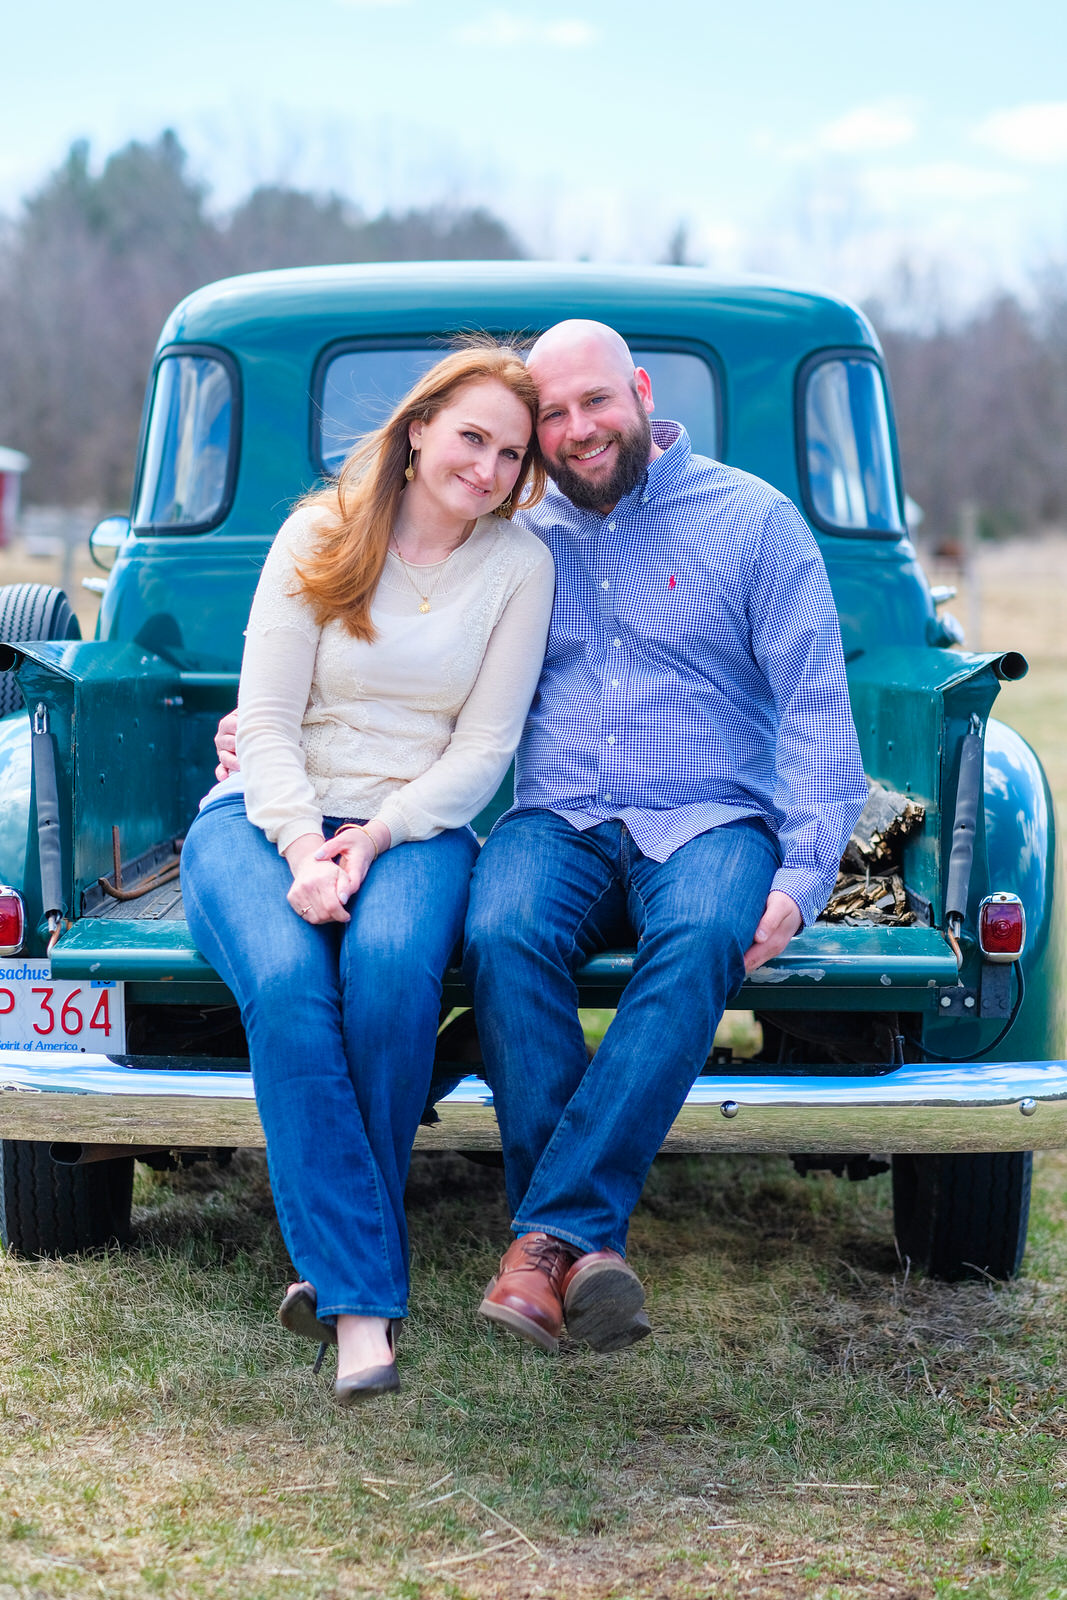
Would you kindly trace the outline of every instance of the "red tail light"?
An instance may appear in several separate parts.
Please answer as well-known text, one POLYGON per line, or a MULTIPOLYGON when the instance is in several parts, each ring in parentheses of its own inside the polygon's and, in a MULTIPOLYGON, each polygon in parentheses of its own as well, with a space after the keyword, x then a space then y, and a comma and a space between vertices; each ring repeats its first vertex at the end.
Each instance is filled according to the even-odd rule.
POLYGON ((0 955, 16 955, 21 949, 24 937, 25 925, 25 916, 22 898, 16 890, 8 886, 0 886, 0 955))
POLYGON ((978 924, 980 949, 987 960, 996 963, 1012 962, 1018 959, 1023 949, 1026 932, 1024 907, 1018 895, 1002 892, 987 896, 980 904, 978 924))

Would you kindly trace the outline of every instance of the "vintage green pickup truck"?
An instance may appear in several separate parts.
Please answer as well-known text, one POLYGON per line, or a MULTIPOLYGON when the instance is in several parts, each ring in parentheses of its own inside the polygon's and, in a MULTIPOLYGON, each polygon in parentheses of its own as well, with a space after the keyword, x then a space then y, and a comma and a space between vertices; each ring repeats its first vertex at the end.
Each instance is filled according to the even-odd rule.
MULTIPOLYGON (((1052 803, 1039 761, 1023 739, 989 714, 1002 685, 1027 670, 1018 653, 966 654, 952 619, 941 615, 908 537, 888 386, 877 341, 862 313, 835 299, 787 288, 722 283, 689 269, 631 271, 505 263, 347 267, 266 273, 207 286, 180 303, 163 329, 149 383, 130 519, 110 518, 93 533, 94 554, 109 566, 96 640, 83 643, 63 595, 33 584, 0 591, 0 1228, 5 1246, 24 1253, 64 1252, 128 1236, 133 1166, 262 1144, 242 1031, 231 996, 189 938, 175 872, 182 836, 213 776, 213 729, 235 700, 243 626, 267 545, 293 500, 339 461, 458 329, 530 334, 566 316, 591 316, 618 327, 652 377, 658 413, 686 423, 696 448, 766 478, 798 503, 818 537, 836 598, 865 768, 891 819, 867 827, 832 920, 806 928, 777 960, 752 975, 734 1002, 760 1018, 763 1044, 751 1060, 714 1052, 669 1137, 668 1150, 784 1152, 800 1166, 864 1175, 891 1164, 898 1249, 918 1267, 947 1276, 1017 1272, 1025 1245, 1032 1149, 1067 1145, 1063 929, 1052 803)), ((485 1151, 497 1142, 490 1092, 476 1075, 476 1036, 462 1021, 442 1033, 439 1102, 419 1134, 422 1147, 485 1151)), ((579 975, 585 1004, 611 1007, 629 976, 630 951, 597 957, 579 975)), ((445 994, 451 1007, 468 1003, 457 972, 445 994)), ((508 800, 503 792, 478 822, 483 833, 508 800)))

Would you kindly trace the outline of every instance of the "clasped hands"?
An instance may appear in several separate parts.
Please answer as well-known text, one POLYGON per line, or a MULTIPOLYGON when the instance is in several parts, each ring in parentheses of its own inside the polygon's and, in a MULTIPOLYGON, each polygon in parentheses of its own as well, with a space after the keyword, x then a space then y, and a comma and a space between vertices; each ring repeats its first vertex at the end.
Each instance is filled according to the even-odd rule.
POLYGON ((307 834, 299 837, 283 852, 293 874, 293 881, 286 895, 290 906, 309 924, 321 924, 332 921, 346 923, 351 919, 345 904, 359 889, 376 854, 375 839, 361 827, 350 827, 338 831, 331 840, 325 842, 321 834, 307 834))
MULTIPOLYGON (((293 910, 310 924, 351 921, 346 904, 361 886, 376 855, 389 847, 391 840, 385 825, 374 821, 371 825, 375 832, 356 826, 343 827, 327 842, 319 832, 298 836, 283 853, 294 877, 286 897, 293 910)), ((235 711, 222 718, 215 737, 218 760, 215 776, 220 782, 239 769, 236 747, 237 715, 235 711)))

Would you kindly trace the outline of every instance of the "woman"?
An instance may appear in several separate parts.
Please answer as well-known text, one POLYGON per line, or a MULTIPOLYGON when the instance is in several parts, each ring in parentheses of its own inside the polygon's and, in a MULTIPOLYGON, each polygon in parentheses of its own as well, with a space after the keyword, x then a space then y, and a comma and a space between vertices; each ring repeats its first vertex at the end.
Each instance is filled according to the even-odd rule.
POLYGON ((391 1326, 407 1313, 408 1263, 403 1194, 412 1144, 430 1083, 444 969, 462 930, 469 876, 478 845, 467 823, 493 795, 511 759, 540 670, 553 594, 552 560, 538 540, 508 523, 511 507, 539 499, 545 483, 535 444, 536 392, 516 351, 487 343, 448 355, 417 383, 386 424, 350 455, 336 484, 305 497, 282 527, 264 565, 251 610, 240 680, 237 772, 209 794, 183 846, 182 879, 188 923, 200 947, 236 996, 245 1028, 279 1222, 299 1278, 279 1311, 286 1327, 338 1344, 337 1394, 345 1404, 398 1387, 391 1326))

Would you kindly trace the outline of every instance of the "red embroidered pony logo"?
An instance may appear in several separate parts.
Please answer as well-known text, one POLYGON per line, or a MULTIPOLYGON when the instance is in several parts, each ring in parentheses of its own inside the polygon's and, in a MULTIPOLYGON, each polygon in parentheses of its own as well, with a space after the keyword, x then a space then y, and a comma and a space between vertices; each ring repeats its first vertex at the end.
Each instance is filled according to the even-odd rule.
POLYGON ((668 589, 673 590, 676 585, 676 579, 673 574, 669 576, 668 585, 668 589))

